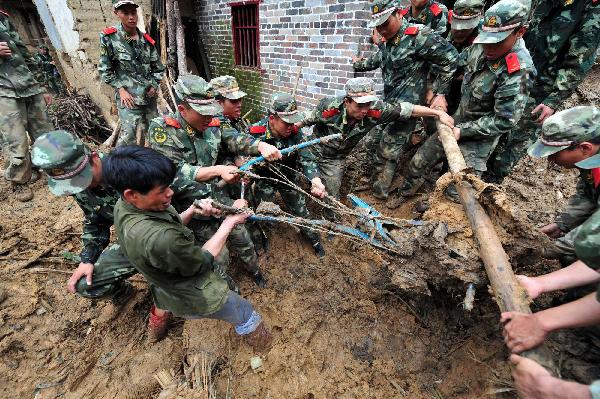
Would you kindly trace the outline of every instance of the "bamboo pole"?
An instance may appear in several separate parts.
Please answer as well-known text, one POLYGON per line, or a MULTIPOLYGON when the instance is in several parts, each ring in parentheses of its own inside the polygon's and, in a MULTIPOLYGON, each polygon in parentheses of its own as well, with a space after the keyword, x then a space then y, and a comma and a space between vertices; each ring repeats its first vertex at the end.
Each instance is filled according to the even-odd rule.
MULTIPOLYGON (((482 205, 478 202, 476 193, 471 184, 464 180, 455 184, 459 197, 472 228, 480 256, 484 264, 497 303, 501 312, 514 311, 530 314, 531 313, 526 292, 520 285, 517 280, 510 264, 509 259, 496 232, 493 224, 482 205)), ((437 121, 437 130, 445 151, 450 170, 454 175, 468 168, 451 128, 437 121)), ((544 344, 529 351, 523 352, 524 356, 536 361, 556 374, 556 369, 549 350, 544 344)))
POLYGON ((188 75, 186 56, 184 32, 180 12, 179 5, 178 1, 174 1, 173 6, 173 16, 176 28, 177 55, 177 60, 178 72, 179 76, 188 75))

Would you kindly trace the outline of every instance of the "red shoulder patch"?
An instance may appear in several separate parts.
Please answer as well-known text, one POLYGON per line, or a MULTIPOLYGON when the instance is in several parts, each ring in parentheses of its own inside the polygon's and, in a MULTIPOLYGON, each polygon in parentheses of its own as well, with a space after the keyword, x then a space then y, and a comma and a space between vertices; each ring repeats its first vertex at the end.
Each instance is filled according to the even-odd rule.
POLYGON ((294 125, 292 127, 292 133, 293 135, 297 135, 299 133, 300 129, 298 126, 294 125))
POLYGON ((209 124, 208 127, 220 127, 221 123, 219 119, 217 118, 213 118, 209 124))
POLYGON ((322 113, 322 117, 325 118, 330 118, 336 115, 340 112, 336 107, 335 109, 331 109, 323 111, 322 113))
POLYGON ((405 8, 400 11, 400 12, 402 16, 406 16, 408 13, 410 9, 410 7, 406 8, 405 8))
POLYGON ((405 29, 404 34, 409 35, 416 35, 418 32, 418 27, 416 26, 411 26, 405 29))
POLYGON ((266 126, 262 126, 258 125, 260 126, 251 126, 249 129, 250 134, 265 134, 267 130, 266 126))
POLYGON ((381 118, 382 112, 379 110, 374 109, 371 109, 367 112, 367 116, 373 118, 377 119, 381 118))
POLYGON ((430 7, 430 11, 434 14, 433 15, 437 17, 438 16, 442 13, 442 9, 441 8, 437 3, 433 3, 430 7))
POLYGON ((511 52, 505 56, 505 60, 507 65, 508 71, 509 75, 510 74, 517 71, 521 69, 521 67, 517 54, 513 52, 511 52))
POLYGON ((145 33, 144 32, 144 37, 151 45, 155 45, 155 41, 149 34, 145 33))
POLYGON ((453 14, 453 10, 449 10, 448 17, 448 23, 452 23, 453 14))
POLYGON ((113 34, 117 32, 117 28, 113 26, 114 27, 108 27, 104 28, 102 32, 107 35, 113 34))
POLYGON ((168 117, 163 117, 164 120, 167 125, 173 127, 177 128, 181 128, 181 125, 176 119, 168 117))
POLYGON ((10 17, 10 13, 9 15, 6 11, 3 10, 0 10, 0 14, 2 14, 8 17, 10 17))
POLYGON ((592 177, 593 179, 595 189, 596 187, 597 189, 600 184, 600 168, 595 168, 591 170, 592 177))

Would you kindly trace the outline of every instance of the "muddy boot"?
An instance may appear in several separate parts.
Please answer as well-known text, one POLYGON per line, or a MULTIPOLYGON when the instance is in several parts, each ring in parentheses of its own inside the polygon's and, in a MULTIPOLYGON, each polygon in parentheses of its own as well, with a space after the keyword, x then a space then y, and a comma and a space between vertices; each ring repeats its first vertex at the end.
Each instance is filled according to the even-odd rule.
POLYGON ((385 204, 388 209, 396 209, 404 203, 410 198, 415 196, 418 190, 422 184, 422 179, 415 182, 405 179, 403 185, 399 191, 397 195, 389 199, 385 204))
POLYGON ((429 208, 430 207, 429 202, 426 198, 425 200, 419 200, 415 205, 415 211, 419 213, 423 213, 427 211, 429 208))
POLYGON ((258 270, 254 272, 252 277, 254 282, 260 288, 265 288, 266 286, 266 279, 259 269, 258 270))
POLYGON ((325 252, 322 244, 320 240, 320 236, 316 232, 304 230, 302 230, 301 235, 310 243, 314 250, 316 255, 322 258, 325 256, 325 252))
POLYGON ((257 352, 263 352, 267 351, 271 348, 272 344, 272 336, 270 332, 266 327, 264 322, 261 322, 256 329, 256 330, 249 334, 244 336, 245 342, 250 346, 257 352))
POLYGON ((389 191, 397 166, 396 162, 387 161, 378 176, 377 179, 373 185, 373 197, 380 199, 388 199, 389 191))
POLYGON ((14 196, 16 200, 22 202, 26 202, 30 201, 33 197, 33 193, 29 186, 26 184, 18 184, 13 182, 12 185, 12 191, 14 196))
POLYGON ((110 299, 112 303, 117 309, 121 309, 133 296, 134 292, 134 288, 131 283, 126 281, 122 283, 122 288, 110 299))
POLYGON ((148 343, 155 343, 165 338, 168 332, 168 327, 171 316, 171 312, 165 312, 164 316, 159 316, 155 314, 155 307, 153 304, 150 311, 150 316, 148 321, 147 330, 147 339, 148 343))
POLYGON ((455 203, 460 204, 460 199, 456 188, 454 185, 450 185, 446 190, 444 194, 447 199, 455 203))
POLYGON ((359 192, 367 190, 371 187, 371 179, 367 177, 363 177, 357 182, 356 182, 352 189, 355 192, 359 192))

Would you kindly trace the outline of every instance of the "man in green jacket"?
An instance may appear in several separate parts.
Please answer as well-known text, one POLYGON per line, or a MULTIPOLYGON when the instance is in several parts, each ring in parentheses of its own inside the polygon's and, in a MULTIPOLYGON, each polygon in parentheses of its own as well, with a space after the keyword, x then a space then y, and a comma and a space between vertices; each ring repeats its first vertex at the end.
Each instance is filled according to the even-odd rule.
MULTIPOLYGON (((227 216, 213 236, 203 244, 197 242, 192 231, 185 227, 193 215, 181 215, 170 205, 174 192, 170 187, 178 170, 171 160, 152 149, 136 146, 122 146, 111 152, 104 166, 105 179, 122 195, 115 207, 115 230, 123 251, 132 264, 148 280, 154 303, 150 314, 149 326, 165 331, 170 312, 183 318, 212 318, 226 321, 234 326, 236 333, 244 337, 247 343, 257 350, 269 349, 272 337, 260 315, 249 302, 228 288, 228 284, 215 270, 214 258, 223 248, 229 234, 235 226, 245 222, 249 214, 241 213, 227 216)), ((205 216, 215 215, 219 212, 207 200, 199 211, 205 216)))

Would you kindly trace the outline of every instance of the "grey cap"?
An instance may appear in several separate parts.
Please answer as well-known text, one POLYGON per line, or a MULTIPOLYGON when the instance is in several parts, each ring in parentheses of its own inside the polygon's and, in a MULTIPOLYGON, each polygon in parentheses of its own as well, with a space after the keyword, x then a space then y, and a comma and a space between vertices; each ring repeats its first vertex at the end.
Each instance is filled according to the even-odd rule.
POLYGON ((373 80, 369 78, 363 77, 353 78, 348 80, 345 87, 346 91, 346 96, 351 98, 356 102, 360 104, 376 101, 380 99, 375 95, 375 84, 373 80))

